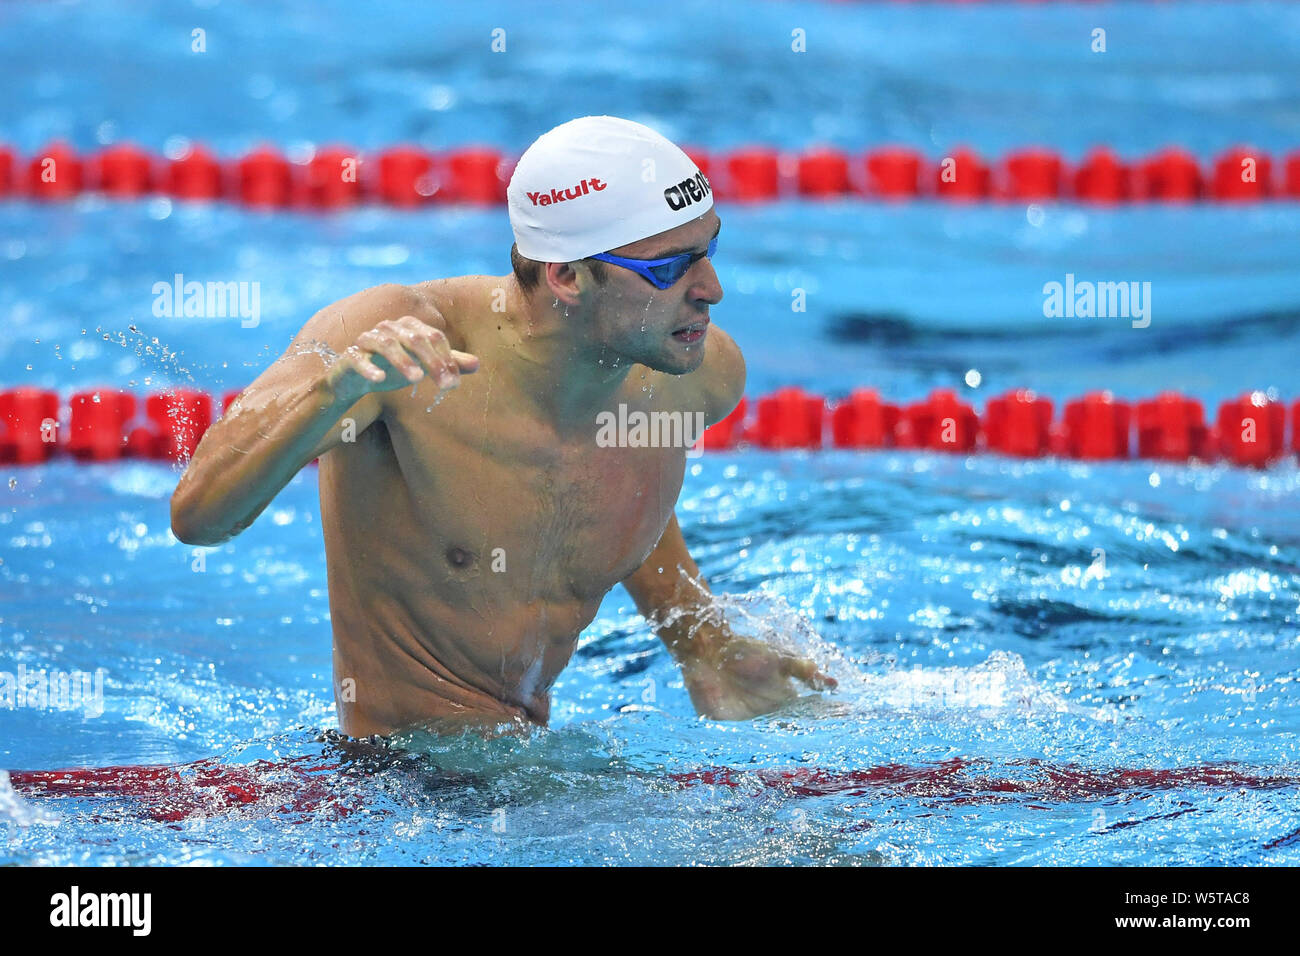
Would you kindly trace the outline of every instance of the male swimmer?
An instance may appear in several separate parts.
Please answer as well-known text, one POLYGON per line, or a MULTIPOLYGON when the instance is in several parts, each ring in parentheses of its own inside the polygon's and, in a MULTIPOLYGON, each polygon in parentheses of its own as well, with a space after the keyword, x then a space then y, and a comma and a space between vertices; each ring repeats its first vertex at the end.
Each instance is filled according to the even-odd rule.
POLYGON ((521 157, 508 186, 513 275, 461 277, 371 288, 324 308, 306 323, 283 355, 249 386, 205 435, 171 499, 172 530, 183 543, 213 546, 245 530, 299 470, 317 457, 332 622, 335 699, 343 732, 357 737, 423 727, 439 730, 548 722, 552 685, 608 590, 621 581, 674 658, 698 713, 716 719, 743 719, 774 710, 799 694, 797 681, 819 690, 835 685, 813 662, 734 633, 707 609, 710 597, 674 518, 689 442, 597 441, 600 414, 667 412, 711 425, 733 411, 744 389, 745 365, 734 340, 710 322, 709 307, 724 295, 710 260, 720 228, 709 183, 681 149, 644 125, 604 115, 567 121, 538 138, 521 157))

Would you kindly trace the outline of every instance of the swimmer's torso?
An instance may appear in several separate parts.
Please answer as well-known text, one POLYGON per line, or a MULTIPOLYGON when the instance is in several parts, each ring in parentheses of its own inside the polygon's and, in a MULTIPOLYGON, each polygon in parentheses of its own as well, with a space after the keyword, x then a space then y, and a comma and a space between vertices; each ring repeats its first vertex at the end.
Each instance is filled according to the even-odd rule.
MULTIPOLYGON (((320 485, 334 641, 335 694, 343 732, 358 736, 438 721, 490 722, 522 717, 544 723, 549 715, 549 688, 570 658, 580 631, 594 618, 605 592, 636 570, 654 547, 671 517, 684 476, 685 448, 600 447, 596 441, 598 409, 591 409, 590 424, 564 436, 520 408, 509 374, 509 339, 496 333, 499 317, 486 308, 476 315, 444 311, 453 346, 479 355, 482 367, 433 405, 433 383, 389 393, 386 413, 352 442, 338 445, 321 458, 320 485)), ((673 377, 634 365, 617 399, 631 410, 667 409, 674 400, 673 377)))

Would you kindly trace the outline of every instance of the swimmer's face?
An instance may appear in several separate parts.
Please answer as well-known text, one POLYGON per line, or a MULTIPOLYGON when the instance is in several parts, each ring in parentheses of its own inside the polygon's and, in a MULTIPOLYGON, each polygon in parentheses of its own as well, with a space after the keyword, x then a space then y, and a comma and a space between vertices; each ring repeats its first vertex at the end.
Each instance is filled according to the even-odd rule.
MULTIPOLYGON (((591 332, 604 351, 621 362, 629 361, 671 374, 684 374, 697 369, 703 360, 708 335, 709 307, 722 299, 724 293, 710 259, 701 258, 671 287, 661 290, 637 272, 611 263, 601 263, 606 277, 603 284, 586 284, 583 298, 590 297, 591 332)), ((712 208, 701 217, 657 235, 608 251, 617 256, 640 259, 660 259, 683 253, 703 253, 720 228, 720 219, 712 208)))

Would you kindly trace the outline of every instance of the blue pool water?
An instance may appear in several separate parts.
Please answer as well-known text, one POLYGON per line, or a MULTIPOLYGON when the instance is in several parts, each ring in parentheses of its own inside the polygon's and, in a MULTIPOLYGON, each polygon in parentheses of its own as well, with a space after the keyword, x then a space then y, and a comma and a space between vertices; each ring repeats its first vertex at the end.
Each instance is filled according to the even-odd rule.
MULTIPOLYGON (((691 461, 677 512, 692 551, 738 627, 818 656, 840 681, 839 690, 742 724, 697 719, 673 665, 621 589, 611 592, 555 687, 551 728, 520 738, 406 741, 411 756, 361 754, 333 739, 328 603, 314 471, 303 471, 245 535, 196 559, 168 533, 169 466, 140 463, 0 469, 0 671, 103 670, 103 712, 0 708, 0 767, 13 771, 148 764, 180 767, 157 788, 120 773, 73 794, 46 778, 0 778, 0 862, 85 863, 700 863, 1295 864, 1300 861, 1300 705, 1295 684, 1300 653, 1300 472, 1291 461, 1260 472, 1217 466, 1076 463, 900 454, 738 452, 691 461)), ((0 121, 0 137, 28 151, 59 135, 85 150, 117 137, 162 150, 172 136, 194 136, 230 153, 257 141, 339 140, 367 147, 413 138, 433 146, 481 141, 515 152, 548 126, 585 111, 625 114, 702 145, 908 142, 934 154, 962 140, 990 153, 1040 140, 1076 155, 1099 140, 1137 151, 1176 141, 1206 155, 1241 139, 1278 152, 1293 146, 1297 11, 1281 5, 914 6, 817 4, 671 5, 681 29, 642 35, 642 23, 615 11, 583 17, 562 6, 400 7, 380 30, 349 5, 311 3, 260 16, 236 5, 5 5, 0 50, 18 109, 0 121), (75 69, 49 67, 50 26, 81 52, 75 69), (1100 16, 1111 40, 1104 68, 1086 55, 1086 36, 1100 16), (792 28, 806 29, 813 66, 788 55, 792 28), (190 58, 191 28, 208 28, 211 61, 190 58), (505 27, 510 53, 488 61, 489 32, 505 27)), ((974 403, 1023 384, 1059 400, 1105 386, 1130 399, 1177 387, 1212 403, 1254 387, 1297 399, 1299 206, 1097 209, 790 203, 726 206, 717 267, 727 296, 713 313, 746 352, 750 394, 793 383, 833 396, 867 384, 900 401, 952 386, 974 403), (1152 323, 1042 317, 1042 285, 1065 276, 1152 282, 1152 323), (790 311, 794 289, 806 290, 807 312, 790 311)), ((365 209, 324 217, 91 198, 53 207, 0 202, 0 385, 239 388, 261 372, 314 310, 365 285, 508 269, 505 211, 365 209), (259 282, 261 321, 155 318, 151 287, 179 272, 192 279, 259 282)))

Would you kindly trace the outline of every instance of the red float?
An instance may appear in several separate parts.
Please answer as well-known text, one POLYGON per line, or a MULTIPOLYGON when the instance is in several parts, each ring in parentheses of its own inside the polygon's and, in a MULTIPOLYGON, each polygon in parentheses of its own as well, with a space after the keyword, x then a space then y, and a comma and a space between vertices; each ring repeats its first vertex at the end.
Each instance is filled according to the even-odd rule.
POLYGON ((1065 442, 1064 453, 1073 458, 1095 460, 1125 459, 1129 457, 1131 409, 1128 403, 1117 401, 1109 391, 1088 393, 1083 398, 1066 403, 1064 424, 1065 442))
POLYGON ((412 207, 427 203, 437 190, 437 184, 433 175, 434 160, 431 154, 419 148, 402 146, 385 151, 378 157, 378 181, 374 191, 384 202, 401 207, 412 207))
POLYGON ((989 193, 989 168, 974 151, 962 148, 941 159, 935 171, 935 193, 941 198, 960 201, 971 201, 987 197, 989 193))
POLYGON ((175 198, 185 200, 210 200, 220 198, 223 194, 223 176, 220 164, 212 154, 201 146, 191 146, 187 154, 169 163, 166 176, 167 192, 175 198))
POLYGON ((1074 179, 1074 192, 1076 197, 1087 202, 1108 204, 1121 202, 1131 197, 1131 177, 1129 168, 1108 148, 1100 147, 1092 150, 1076 169, 1074 179))
POLYGON ((70 415, 67 451, 75 457, 87 461, 109 461, 122 457, 126 450, 126 427, 135 416, 137 404, 135 396, 125 391, 104 388, 76 393, 70 399, 70 415))
POLYGON ((65 144, 55 143, 32 159, 28 168, 28 193, 38 199, 53 200, 72 198, 81 192, 83 184, 83 170, 82 161, 72 149, 65 144))
POLYGON ((768 148, 757 147, 734 152, 726 160, 727 175, 727 199, 743 202, 773 199, 777 197, 779 190, 778 156, 776 151, 768 148))
POLYGON ((154 188, 153 165, 151 155, 131 144, 122 144, 107 148, 93 159, 94 180, 100 190, 111 196, 119 198, 134 198, 147 194, 154 188))
POLYGON ((264 146, 250 152, 235 164, 235 173, 239 197, 244 204, 256 207, 275 208, 289 205, 292 180, 291 165, 282 154, 270 147, 264 146))
POLYGON ((1291 447, 1294 452, 1300 454, 1300 400, 1297 400, 1292 406, 1291 410, 1292 416, 1292 442, 1291 447))
POLYGON ((209 394, 193 389, 176 389, 168 392, 151 395, 146 399, 146 412, 158 441, 153 453, 158 457, 173 459, 189 459, 212 420, 212 402, 209 394))
POLYGON ((1218 157, 1214 166, 1213 194, 1215 198, 1224 201, 1253 201, 1267 198, 1272 195, 1272 159, 1260 151, 1242 147, 1230 150, 1218 157))
POLYGON ((362 197, 360 177, 360 157, 356 151, 343 146, 333 146, 318 150, 306 166, 303 178, 303 190, 305 203, 315 208, 334 209, 347 207, 358 203, 362 197))
POLYGON ((1135 193, 1138 198, 1162 201, 1186 202, 1199 198, 1203 187, 1201 171, 1195 158, 1185 151, 1177 148, 1167 148, 1144 160, 1138 167, 1138 182, 1135 193))
POLYGON ((34 464, 46 461, 56 452, 58 437, 59 398, 56 392, 32 387, 21 387, 0 393, 0 461, 19 464, 34 464))
POLYGON ((895 200, 915 197, 919 193, 922 158, 918 152, 904 147, 888 147, 868 152, 865 161, 869 194, 881 198, 895 200))
POLYGON ((1139 402, 1136 409, 1138 442, 1138 455, 1143 458, 1179 461, 1185 461, 1191 458, 1209 460, 1214 457, 1214 445, 1211 432, 1205 422, 1203 408, 1200 402, 1175 392, 1163 392, 1153 399, 1139 402))
POLYGON ((17 163, 15 155, 8 147, 0 146, 0 196, 5 196, 11 193, 15 188, 14 177, 14 170, 17 163))
POLYGON ((979 419, 972 407, 959 399, 954 391, 949 389, 935 389, 925 401, 908 406, 903 410, 897 433, 899 447, 922 448, 956 453, 974 451, 980 432, 979 419))
POLYGON ((1004 454, 1021 457, 1037 457, 1047 454, 1050 448, 1050 432, 1053 415, 1053 403, 1048 399, 1039 397, 1031 390, 1019 389, 989 400, 985 413, 984 427, 988 448, 1004 454))
POLYGON ((820 198, 841 196, 850 192, 848 155, 839 150, 827 148, 807 152, 799 157, 797 168, 797 188, 801 195, 820 198))
POLYGON ((706 429, 702 442, 701 447, 707 450, 720 450, 734 447, 743 437, 743 426, 747 408, 747 401, 743 396, 736 408, 723 419, 706 429))
POLYGON ((1300 198, 1300 151, 1294 151, 1285 159, 1282 189, 1283 194, 1289 198, 1300 198))
POLYGON ((834 446, 844 448, 876 448, 894 446, 896 439, 896 432, 901 412, 897 406, 882 402, 877 391, 873 389, 855 389, 846 399, 835 406, 831 418, 832 434, 834 446))
POLYGON ((499 151, 487 148, 456 150, 447 157, 446 164, 450 181, 447 198, 457 202, 494 205, 505 201, 507 181, 502 178, 503 158, 499 151))
POLYGON ((822 397, 808 394, 798 387, 786 387, 757 400, 757 418, 754 436, 761 447, 769 449, 794 448, 821 448, 822 434, 826 402, 822 397))
POLYGON ((1224 457, 1238 465, 1261 468, 1282 457, 1284 446, 1285 412, 1281 403, 1267 397, 1265 393, 1256 391, 1221 404, 1217 421, 1220 450, 1224 457))
POLYGON ((1001 195, 1009 199, 1024 200, 1055 199, 1060 196, 1063 177, 1063 164, 1060 156, 1050 150, 1039 148, 1031 148, 1010 153, 1003 161, 1001 172, 1002 179, 1001 195))

